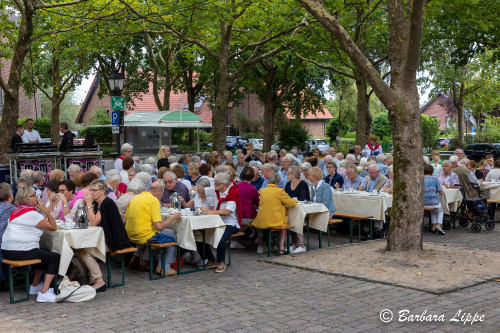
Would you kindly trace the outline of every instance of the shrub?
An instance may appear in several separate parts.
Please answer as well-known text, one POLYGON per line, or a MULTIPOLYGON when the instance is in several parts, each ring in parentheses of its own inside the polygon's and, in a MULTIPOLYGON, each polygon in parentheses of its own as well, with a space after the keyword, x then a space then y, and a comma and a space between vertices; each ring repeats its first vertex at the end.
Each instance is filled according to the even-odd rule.
POLYGON ((388 117, 388 113, 384 112, 384 113, 377 114, 373 119, 372 126, 372 133, 376 134, 380 139, 381 140, 386 140, 390 138, 392 134, 391 131, 390 123, 388 117))
MULTIPOLYGON (((85 127, 81 132, 81 137, 84 138, 89 134, 93 134, 96 142, 101 143, 105 143, 112 142, 112 132, 111 127, 85 127)), ((111 119, 110 121, 109 115, 107 111, 103 109, 98 109, 95 113, 90 120, 89 125, 102 125, 111 124, 111 119)))
POLYGON ((283 149, 289 150, 296 145, 300 150, 305 150, 306 146, 306 141, 309 135, 308 131, 301 122, 294 121, 283 121, 279 126, 279 133, 280 148, 283 149))
MULTIPOLYGON (((32 119, 34 120, 34 129, 36 130, 40 133, 40 137, 43 138, 50 138, 50 132, 51 122, 50 118, 40 118, 36 119, 32 119)), ((22 119, 18 119, 18 124, 25 125, 26 122, 26 118, 20 118, 22 119)))
POLYGON ((438 136, 440 131, 439 129, 438 118, 432 118, 424 114, 421 114, 421 121, 422 139, 423 147, 428 151, 432 150, 436 145, 436 139, 438 136))
MULTIPOLYGON (((330 141, 330 142, 334 142, 336 141, 336 137, 338 133, 338 117, 337 119, 333 119, 328 122, 326 128, 326 134, 330 141)), ((350 124, 344 123, 342 125, 341 123, 340 134, 338 134, 342 137, 346 135, 350 128, 350 124)))

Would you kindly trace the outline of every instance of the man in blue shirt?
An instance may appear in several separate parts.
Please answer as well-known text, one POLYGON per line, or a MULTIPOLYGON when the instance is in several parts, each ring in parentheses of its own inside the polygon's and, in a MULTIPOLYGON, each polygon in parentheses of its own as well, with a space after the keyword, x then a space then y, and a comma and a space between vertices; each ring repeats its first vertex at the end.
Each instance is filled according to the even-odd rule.
POLYGON ((346 175, 342 188, 344 190, 349 190, 360 191, 364 190, 365 185, 365 181, 362 177, 358 175, 356 167, 353 165, 350 165, 346 166, 346 175))

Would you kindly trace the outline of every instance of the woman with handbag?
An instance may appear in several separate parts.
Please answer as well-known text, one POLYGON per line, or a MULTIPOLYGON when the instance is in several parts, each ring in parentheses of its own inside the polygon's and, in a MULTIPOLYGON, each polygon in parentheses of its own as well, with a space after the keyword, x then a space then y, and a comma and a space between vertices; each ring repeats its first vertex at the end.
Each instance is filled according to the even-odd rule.
POLYGON ((10 215, 8 224, 2 238, 1 246, 5 259, 16 260, 21 260, 40 259, 42 263, 35 265, 35 272, 29 293, 37 296, 37 302, 56 302, 56 296, 53 290, 50 286, 58 271, 59 265, 60 255, 49 251, 40 249, 39 247, 40 237, 43 233, 43 230, 49 230, 53 231, 57 230, 57 225, 49 210, 36 195, 34 188, 30 187, 18 188, 15 200, 16 204, 10 215), (42 284, 41 277, 45 270, 45 277, 42 284))
MULTIPOLYGON (((84 200, 86 205, 87 216, 91 226, 101 226, 104 232, 107 248, 112 252, 130 247, 130 243, 120 214, 117 206, 115 202, 106 196, 106 192, 108 187, 106 181, 100 180, 93 180, 90 185, 90 193, 85 196, 84 200)), ((94 257, 84 249, 78 251, 78 257, 80 261, 89 271, 93 282, 93 286, 97 292, 102 292, 108 290, 104 281, 99 267, 94 257)))

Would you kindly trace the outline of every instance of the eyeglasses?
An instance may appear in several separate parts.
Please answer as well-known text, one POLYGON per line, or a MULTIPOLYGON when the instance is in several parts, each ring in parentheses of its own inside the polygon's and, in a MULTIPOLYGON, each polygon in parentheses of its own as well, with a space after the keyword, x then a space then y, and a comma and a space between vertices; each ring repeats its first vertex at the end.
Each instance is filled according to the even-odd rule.
POLYGON ((165 183, 171 184, 175 182, 177 180, 173 179, 171 180, 166 180, 165 183))
POLYGON ((95 192, 101 190, 97 188, 98 189, 94 188, 92 188, 88 191, 93 192, 95 192))
POLYGON ((36 194, 32 194, 34 195, 30 195, 30 197, 36 197, 36 194))
POLYGON ((162 149, 163 151, 168 150, 170 150, 170 148, 168 147, 162 147, 162 149))
POLYGON ((59 189, 58 188, 57 193, 63 193, 68 190, 66 189, 59 189))
POLYGON ((220 186, 222 184, 220 183, 215 183, 214 181, 214 187, 220 186))

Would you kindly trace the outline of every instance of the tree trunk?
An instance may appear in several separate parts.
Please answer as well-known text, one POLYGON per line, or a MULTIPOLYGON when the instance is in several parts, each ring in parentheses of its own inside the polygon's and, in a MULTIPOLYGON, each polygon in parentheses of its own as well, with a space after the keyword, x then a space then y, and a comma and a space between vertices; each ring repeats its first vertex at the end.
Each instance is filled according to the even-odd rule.
POLYGON ((228 107, 230 98, 230 94, 232 82, 229 77, 228 72, 228 68, 227 63, 221 63, 219 68, 220 74, 220 80, 214 108, 212 111, 212 133, 213 149, 221 153, 226 149, 226 136, 227 130, 226 130, 228 107))
POLYGON ((51 100, 51 106, 52 104, 51 113, 51 121, 50 136, 53 143, 60 142, 61 137, 60 136, 59 123, 60 109, 60 105, 62 101, 62 100, 61 96, 57 95, 53 95, 53 98, 51 100))
POLYGON ((423 200, 424 191, 423 184, 423 166, 420 118, 418 103, 418 92, 415 84, 415 91, 401 90, 397 91, 398 95, 402 97, 389 111, 389 117, 393 137, 394 159, 394 183, 393 194, 395 199, 391 211, 391 220, 390 229, 387 239, 387 250, 402 251, 418 251, 422 249, 422 236, 423 200))
POLYGON ((0 145, 0 156, 3 163, 7 162, 4 156, 5 152, 10 150, 10 143, 19 115, 19 92, 21 79, 22 67, 24 60, 29 49, 29 40, 33 30, 33 25, 32 21, 33 13, 30 1, 29 6, 25 6, 25 9, 20 18, 18 40, 15 46, 12 56, 12 61, 7 83, 8 90, 5 93, 5 97, 2 118, 0 125, 0 142, 4 143, 0 145))
POLYGON ((273 93, 272 89, 266 89, 266 94, 264 97, 264 127, 263 146, 263 150, 270 151, 275 139, 276 115, 275 101, 273 101, 273 93))
MULTIPOLYGON (((464 142, 464 107, 465 91, 465 87, 464 82, 460 83, 460 88, 458 94, 457 93, 456 89, 453 89, 454 97, 453 95, 453 100, 456 107, 458 111, 457 117, 458 135, 459 144, 460 148, 465 146, 464 142)), ((456 84, 454 81, 454 85, 456 84)))
POLYGON ((370 133, 371 129, 372 118, 370 114, 369 103, 369 97, 367 94, 367 85, 366 81, 359 70, 354 70, 357 92, 357 111, 356 134, 356 145, 364 147, 367 141, 367 138, 370 133))
POLYGON ((388 57, 391 69, 391 82, 390 86, 385 83, 378 72, 367 58, 359 49, 349 34, 331 14, 323 6, 322 0, 298 0, 302 5, 328 30, 337 41, 340 47, 348 56, 354 65, 362 74, 377 96, 388 110, 393 135, 394 151, 394 195, 393 206, 391 210, 391 223, 387 241, 386 250, 395 251, 420 251, 422 247, 422 236, 421 232, 423 212, 423 170, 422 143, 416 74, 419 66, 425 0, 415 0, 411 2, 411 9, 409 4, 401 0, 387 0, 387 21, 389 29, 389 40, 387 45, 388 57))

